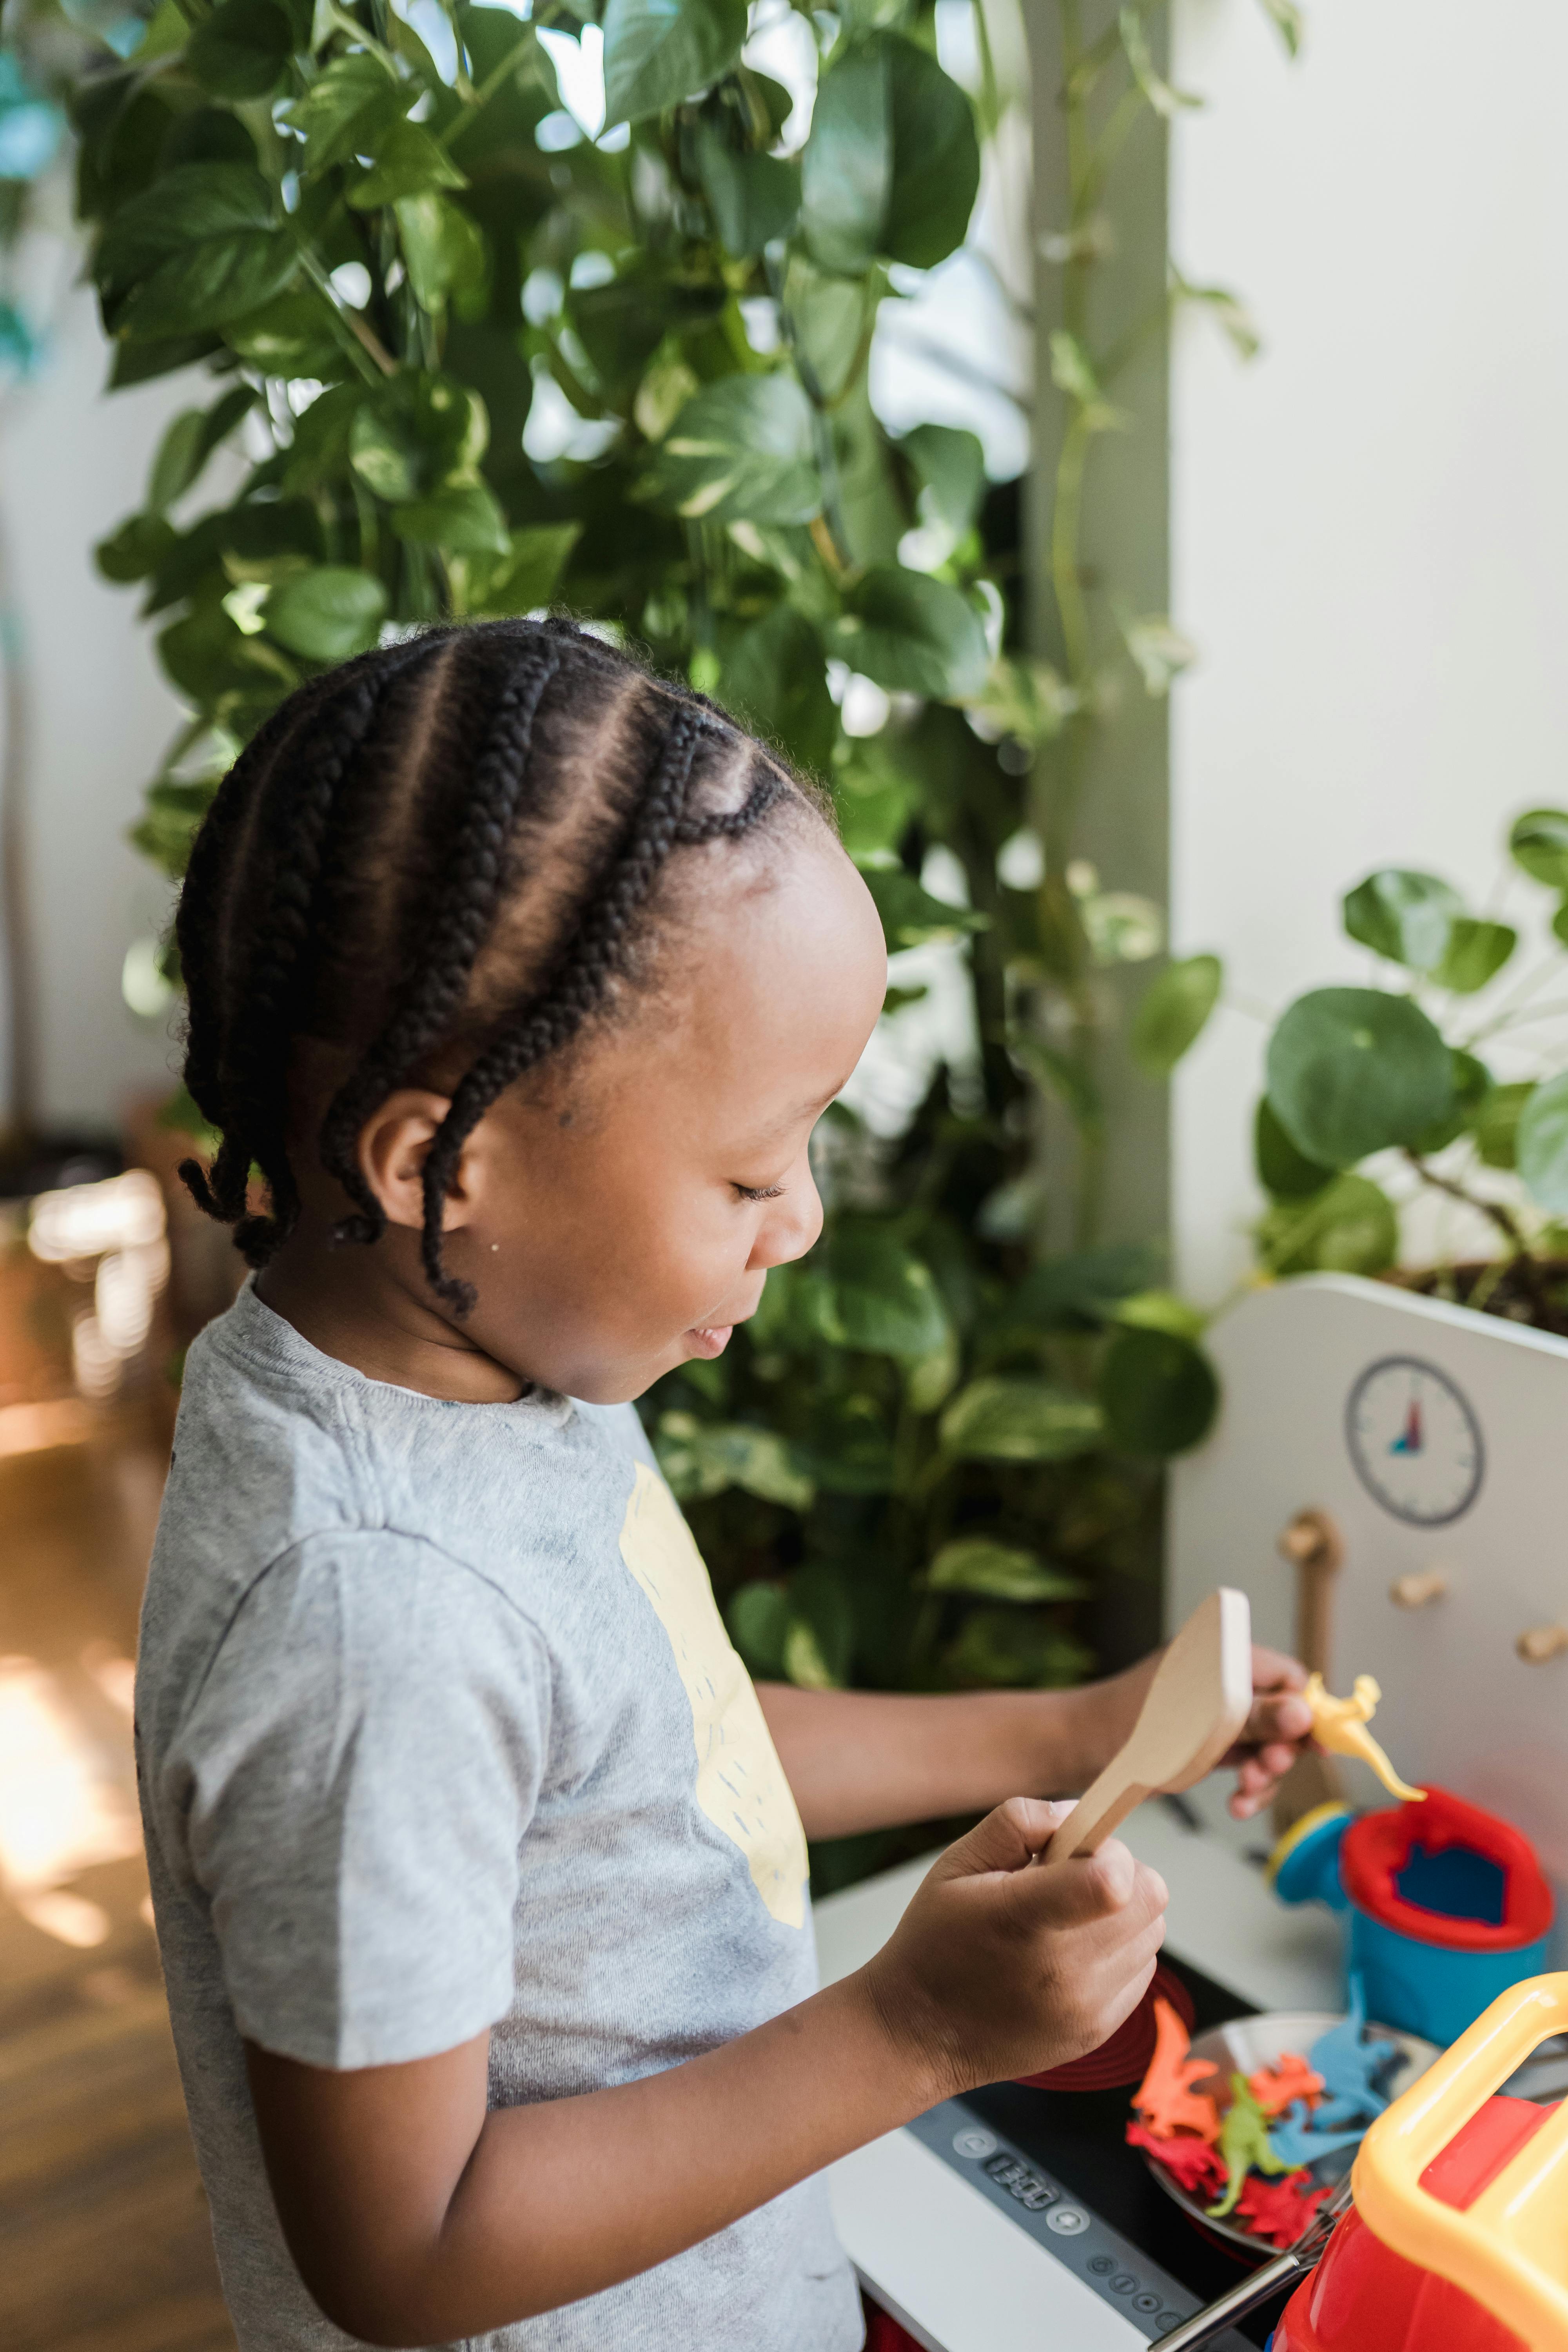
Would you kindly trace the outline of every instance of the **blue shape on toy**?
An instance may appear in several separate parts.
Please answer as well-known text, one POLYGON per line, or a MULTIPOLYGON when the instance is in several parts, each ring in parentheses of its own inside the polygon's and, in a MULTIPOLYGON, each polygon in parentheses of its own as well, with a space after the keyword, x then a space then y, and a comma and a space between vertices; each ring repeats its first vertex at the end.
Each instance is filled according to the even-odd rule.
POLYGON ((1462 1950, 1418 1941, 1352 1906, 1350 1919, 1349 1961, 1352 1969, 1364 1977, 1380 2020, 1444 2047, 1454 2042, 1503 1990, 1548 1969, 1549 1938, 1497 1952, 1462 1950))
POLYGON ((1316 1899, 1342 1913, 1349 1906, 1341 1880, 1340 1845, 1353 1817, 1349 1806, 1325 1806, 1309 1817, 1285 1840, 1282 1856, 1270 1867, 1273 1885, 1282 1900, 1292 1905, 1316 1899))
POLYGON ((1363 2135, 1363 2125, 1342 2131, 1317 2131, 1310 2125, 1316 2120, 1306 2099, 1294 2101, 1286 2116, 1276 2122, 1268 2136, 1271 2151, 1289 2170, 1312 2164, 1341 2148, 1358 2145, 1363 2135))
POLYGON ((1417 1843, 1394 1882, 1403 1901, 1440 1916, 1500 1926, 1505 1918, 1507 1882, 1504 1869, 1490 1857, 1458 1844, 1434 1853, 1417 1843))
POLYGON ((1318 2127, 1324 2130, 1362 2118, 1369 2119, 1383 2112, 1389 2101, 1378 2080, 1386 2069, 1386 2044, 1367 2042, 1363 2038, 1366 2021, 1363 1984, 1359 1972, 1352 1970, 1349 1976, 1350 2014, 1318 2038, 1308 2056, 1309 2065, 1324 2079, 1325 2095, 1314 2116, 1318 2127))

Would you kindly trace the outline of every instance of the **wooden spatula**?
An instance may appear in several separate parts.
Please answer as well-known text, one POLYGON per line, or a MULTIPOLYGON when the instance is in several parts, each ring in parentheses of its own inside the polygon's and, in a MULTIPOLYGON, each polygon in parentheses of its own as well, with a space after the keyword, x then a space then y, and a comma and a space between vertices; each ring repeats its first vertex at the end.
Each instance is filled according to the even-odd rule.
POLYGON ((1253 1693, 1249 1603, 1241 1591, 1221 1587, 1199 1606, 1176 1635, 1162 1659, 1131 1735, 1052 1838, 1042 1858, 1047 1865, 1060 1864, 1078 1853, 1096 1851, 1135 1807, 1152 1793, 1184 1790, 1213 1769, 1238 1737, 1251 1710, 1253 1693))

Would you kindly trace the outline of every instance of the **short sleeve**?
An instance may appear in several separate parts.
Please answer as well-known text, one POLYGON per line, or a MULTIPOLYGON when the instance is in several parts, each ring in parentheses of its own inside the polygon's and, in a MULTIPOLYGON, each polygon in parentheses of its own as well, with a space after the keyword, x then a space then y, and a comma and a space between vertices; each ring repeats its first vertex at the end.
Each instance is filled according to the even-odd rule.
POLYGON ((267 1570, 237 1612, 169 1760, 181 1784, 189 1868, 207 1897, 239 2032, 268 2051, 340 2070, 406 2061, 460 2045, 501 2018, 511 2001, 520 1846, 536 1806, 549 1739, 550 1664, 538 1631, 487 1581, 427 1542, 386 1532, 310 1537, 267 1570))

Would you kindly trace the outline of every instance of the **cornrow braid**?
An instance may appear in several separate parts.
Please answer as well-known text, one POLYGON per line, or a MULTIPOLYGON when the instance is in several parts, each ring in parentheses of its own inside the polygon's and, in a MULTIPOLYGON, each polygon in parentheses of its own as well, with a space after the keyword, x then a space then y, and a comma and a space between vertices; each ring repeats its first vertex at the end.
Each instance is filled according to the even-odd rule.
POLYGON ((430 929, 427 965, 416 976, 382 1034, 333 1098, 321 1130, 321 1159, 354 1202, 356 1212, 336 1224, 333 1238, 341 1242, 373 1243, 385 1230, 385 1215, 359 1167, 354 1147, 363 1121, 450 1028, 462 1005, 473 969, 493 921, 505 874, 507 853, 526 779, 535 722, 542 698, 562 667, 560 640, 542 635, 503 688, 473 774, 468 804, 458 823, 430 929))
POLYGON ((363 656, 300 688, 261 729, 223 782, 194 845, 175 928, 189 1001, 185 1082, 222 1142, 210 1171, 189 1160, 181 1171, 202 1208, 230 1225, 250 1265, 264 1265, 299 1221, 301 1193, 287 1145, 295 1048, 307 1036, 358 1056, 331 1096, 317 1138, 321 1160, 351 1205, 331 1232, 335 1242, 371 1244, 387 1219, 357 1160, 360 1133, 381 1103, 468 1036, 478 1041, 424 1162, 421 1264, 436 1296, 458 1317, 472 1310, 476 1292, 444 1265, 444 1210, 468 1137, 502 1090, 572 1043, 634 969, 633 954, 667 862, 679 848, 742 839, 785 801, 823 814, 817 795, 747 738, 706 698, 658 679, 616 647, 557 616, 442 627, 363 656), (246 1192, 253 1167, 266 1179, 269 1214, 249 1214, 246 1192), (521 928, 498 933, 501 909, 516 900, 521 928), (543 909, 552 944, 526 948, 543 909), (700 798, 721 784, 725 806, 702 808, 700 798))

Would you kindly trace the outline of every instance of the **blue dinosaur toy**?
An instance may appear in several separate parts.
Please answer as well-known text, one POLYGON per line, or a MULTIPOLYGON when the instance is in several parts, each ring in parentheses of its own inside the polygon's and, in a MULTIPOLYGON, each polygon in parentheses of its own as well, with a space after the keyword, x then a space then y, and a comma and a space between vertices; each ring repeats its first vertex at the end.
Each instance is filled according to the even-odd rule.
POLYGON ((1307 2100, 1296 2100, 1284 2117, 1278 2119, 1268 2133, 1270 2149, 1282 2165, 1292 2170, 1310 2166, 1341 2148, 1358 2145, 1365 2128, 1362 2123, 1343 2131, 1319 2131, 1310 2127, 1314 2116, 1307 2100))
POLYGON ((1350 2015, 1319 2037, 1309 2054, 1309 2063, 1323 2081, 1326 2094, 1312 2120, 1320 2133, 1361 2119, 1363 2123, 1381 2114, 1390 2102, 1382 2082, 1388 2073, 1389 2049, 1384 2042, 1368 2042, 1363 2038, 1366 2021, 1363 1986, 1359 1971, 1349 1975, 1350 2015))

